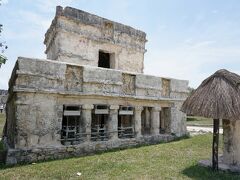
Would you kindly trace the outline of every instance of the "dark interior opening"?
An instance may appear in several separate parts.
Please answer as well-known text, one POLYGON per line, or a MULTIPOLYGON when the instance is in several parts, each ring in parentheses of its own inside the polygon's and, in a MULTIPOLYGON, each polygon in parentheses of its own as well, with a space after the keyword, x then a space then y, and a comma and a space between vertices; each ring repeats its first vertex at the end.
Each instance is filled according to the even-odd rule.
MULTIPOLYGON (((63 114, 62 124, 61 135, 61 143, 64 145, 73 145, 81 143, 83 140, 83 138, 81 134, 83 125, 82 124, 80 114, 78 115, 65 115, 63 114)), ((80 111, 80 106, 63 106, 63 110, 66 111, 80 111)))
POLYGON ((142 128, 141 129, 142 135, 149 135, 150 133, 151 124, 150 119, 151 118, 150 109, 149 107, 144 107, 144 109, 141 114, 141 124, 142 128))
POLYGON ((110 68, 110 54, 109 53, 105 53, 101 51, 99 51, 99 56, 98 67, 109 68, 110 68))
POLYGON ((134 130, 132 117, 134 116, 130 115, 119 115, 118 118, 118 137, 121 138, 133 138, 134 136, 134 130))
POLYGON ((169 107, 162 107, 161 113, 160 116, 160 132, 161 134, 166 133, 170 133, 170 129, 171 115, 171 108, 169 107))
POLYGON ((92 114, 92 118, 91 131, 91 139, 94 141, 101 141, 108 140, 107 125, 108 115, 106 114, 92 114))
POLYGON ((108 106, 106 105, 96 105, 96 108, 99 109, 108 109, 108 106))
POLYGON ((64 110, 66 110, 79 111, 80 110, 80 106, 64 106, 64 110))

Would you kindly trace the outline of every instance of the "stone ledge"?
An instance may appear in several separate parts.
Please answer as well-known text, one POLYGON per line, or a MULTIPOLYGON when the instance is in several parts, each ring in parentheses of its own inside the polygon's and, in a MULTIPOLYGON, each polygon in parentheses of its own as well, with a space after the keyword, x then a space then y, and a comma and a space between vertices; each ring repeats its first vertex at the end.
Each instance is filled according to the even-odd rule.
POLYGON ((126 95, 107 93, 90 93, 86 92, 70 91, 64 91, 53 89, 46 89, 36 88, 38 89, 30 88, 23 88, 16 86, 13 87, 13 92, 19 92, 32 93, 36 93, 36 92, 45 94, 46 93, 65 95, 74 96, 95 96, 112 97, 126 98, 144 100, 163 101, 167 101, 171 103, 178 101, 182 102, 185 101, 185 97, 184 99, 180 98, 173 99, 173 98, 155 97, 137 96, 130 95, 126 95))
MULTIPOLYGON (((226 164, 223 162, 221 157, 219 157, 219 162, 218 164, 219 170, 229 172, 240 173, 240 166, 230 165, 226 164)), ((201 166, 211 168, 212 166, 212 161, 210 160, 200 160, 198 164, 201 166)))

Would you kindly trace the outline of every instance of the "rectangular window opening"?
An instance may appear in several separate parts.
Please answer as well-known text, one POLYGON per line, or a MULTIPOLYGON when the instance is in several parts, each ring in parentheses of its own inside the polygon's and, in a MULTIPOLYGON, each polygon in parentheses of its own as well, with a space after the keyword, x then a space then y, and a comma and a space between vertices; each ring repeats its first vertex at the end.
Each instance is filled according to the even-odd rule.
POLYGON ((129 106, 120 106, 118 120, 118 137, 121 138, 134 138, 134 133, 133 116, 133 107, 129 106))
POLYGON ((61 143, 64 145, 71 145, 80 144, 83 140, 83 132, 82 134, 83 128, 82 130, 83 126, 81 119, 81 110, 80 112, 81 107, 79 106, 70 106, 64 105, 63 108, 63 117, 62 121, 61 138, 61 143))
POLYGON ((98 67, 107 68, 111 68, 110 59, 110 53, 106 53, 102 51, 99 51, 99 52, 98 67))
POLYGON ((96 141, 107 141, 108 139, 107 126, 108 114, 97 114, 93 113, 92 115, 91 132, 91 140, 96 141))

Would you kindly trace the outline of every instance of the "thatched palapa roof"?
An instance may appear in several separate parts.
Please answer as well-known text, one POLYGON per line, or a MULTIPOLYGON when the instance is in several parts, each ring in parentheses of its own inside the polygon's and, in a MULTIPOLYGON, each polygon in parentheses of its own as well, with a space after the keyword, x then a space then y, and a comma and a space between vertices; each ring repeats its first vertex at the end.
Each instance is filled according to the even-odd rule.
POLYGON ((201 85, 187 98, 183 105, 181 110, 187 114, 191 115, 200 116, 216 119, 240 120, 240 76, 236 74, 223 69, 219 70, 209 77, 203 81, 201 85))

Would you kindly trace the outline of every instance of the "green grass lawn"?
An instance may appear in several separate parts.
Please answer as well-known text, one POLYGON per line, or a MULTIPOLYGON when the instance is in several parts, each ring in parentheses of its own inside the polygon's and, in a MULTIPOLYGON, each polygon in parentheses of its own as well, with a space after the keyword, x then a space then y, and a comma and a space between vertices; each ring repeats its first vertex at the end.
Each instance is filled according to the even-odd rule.
MULTIPOLYGON (((192 126, 213 126, 213 120, 209 118, 200 117, 194 116, 188 116, 187 119, 187 125, 192 126)), ((222 126, 222 121, 220 121, 220 126, 222 126)))
POLYGON ((2 133, 5 122, 5 114, 1 114, 0 112, 0 138, 2 135, 2 133))
POLYGON ((211 157, 211 146, 212 136, 209 134, 205 135, 200 135, 174 142, 142 147, 116 151, 107 152, 91 156, 61 160, 44 162, 40 163, 10 167, 0 166, 0 179, 105 179, 178 179, 227 179, 240 179, 240 175, 220 172, 212 172, 209 168, 198 167, 197 162, 201 159, 205 159, 211 157), (81 171, 82 175, 78 177, 76 173, 81 171))

